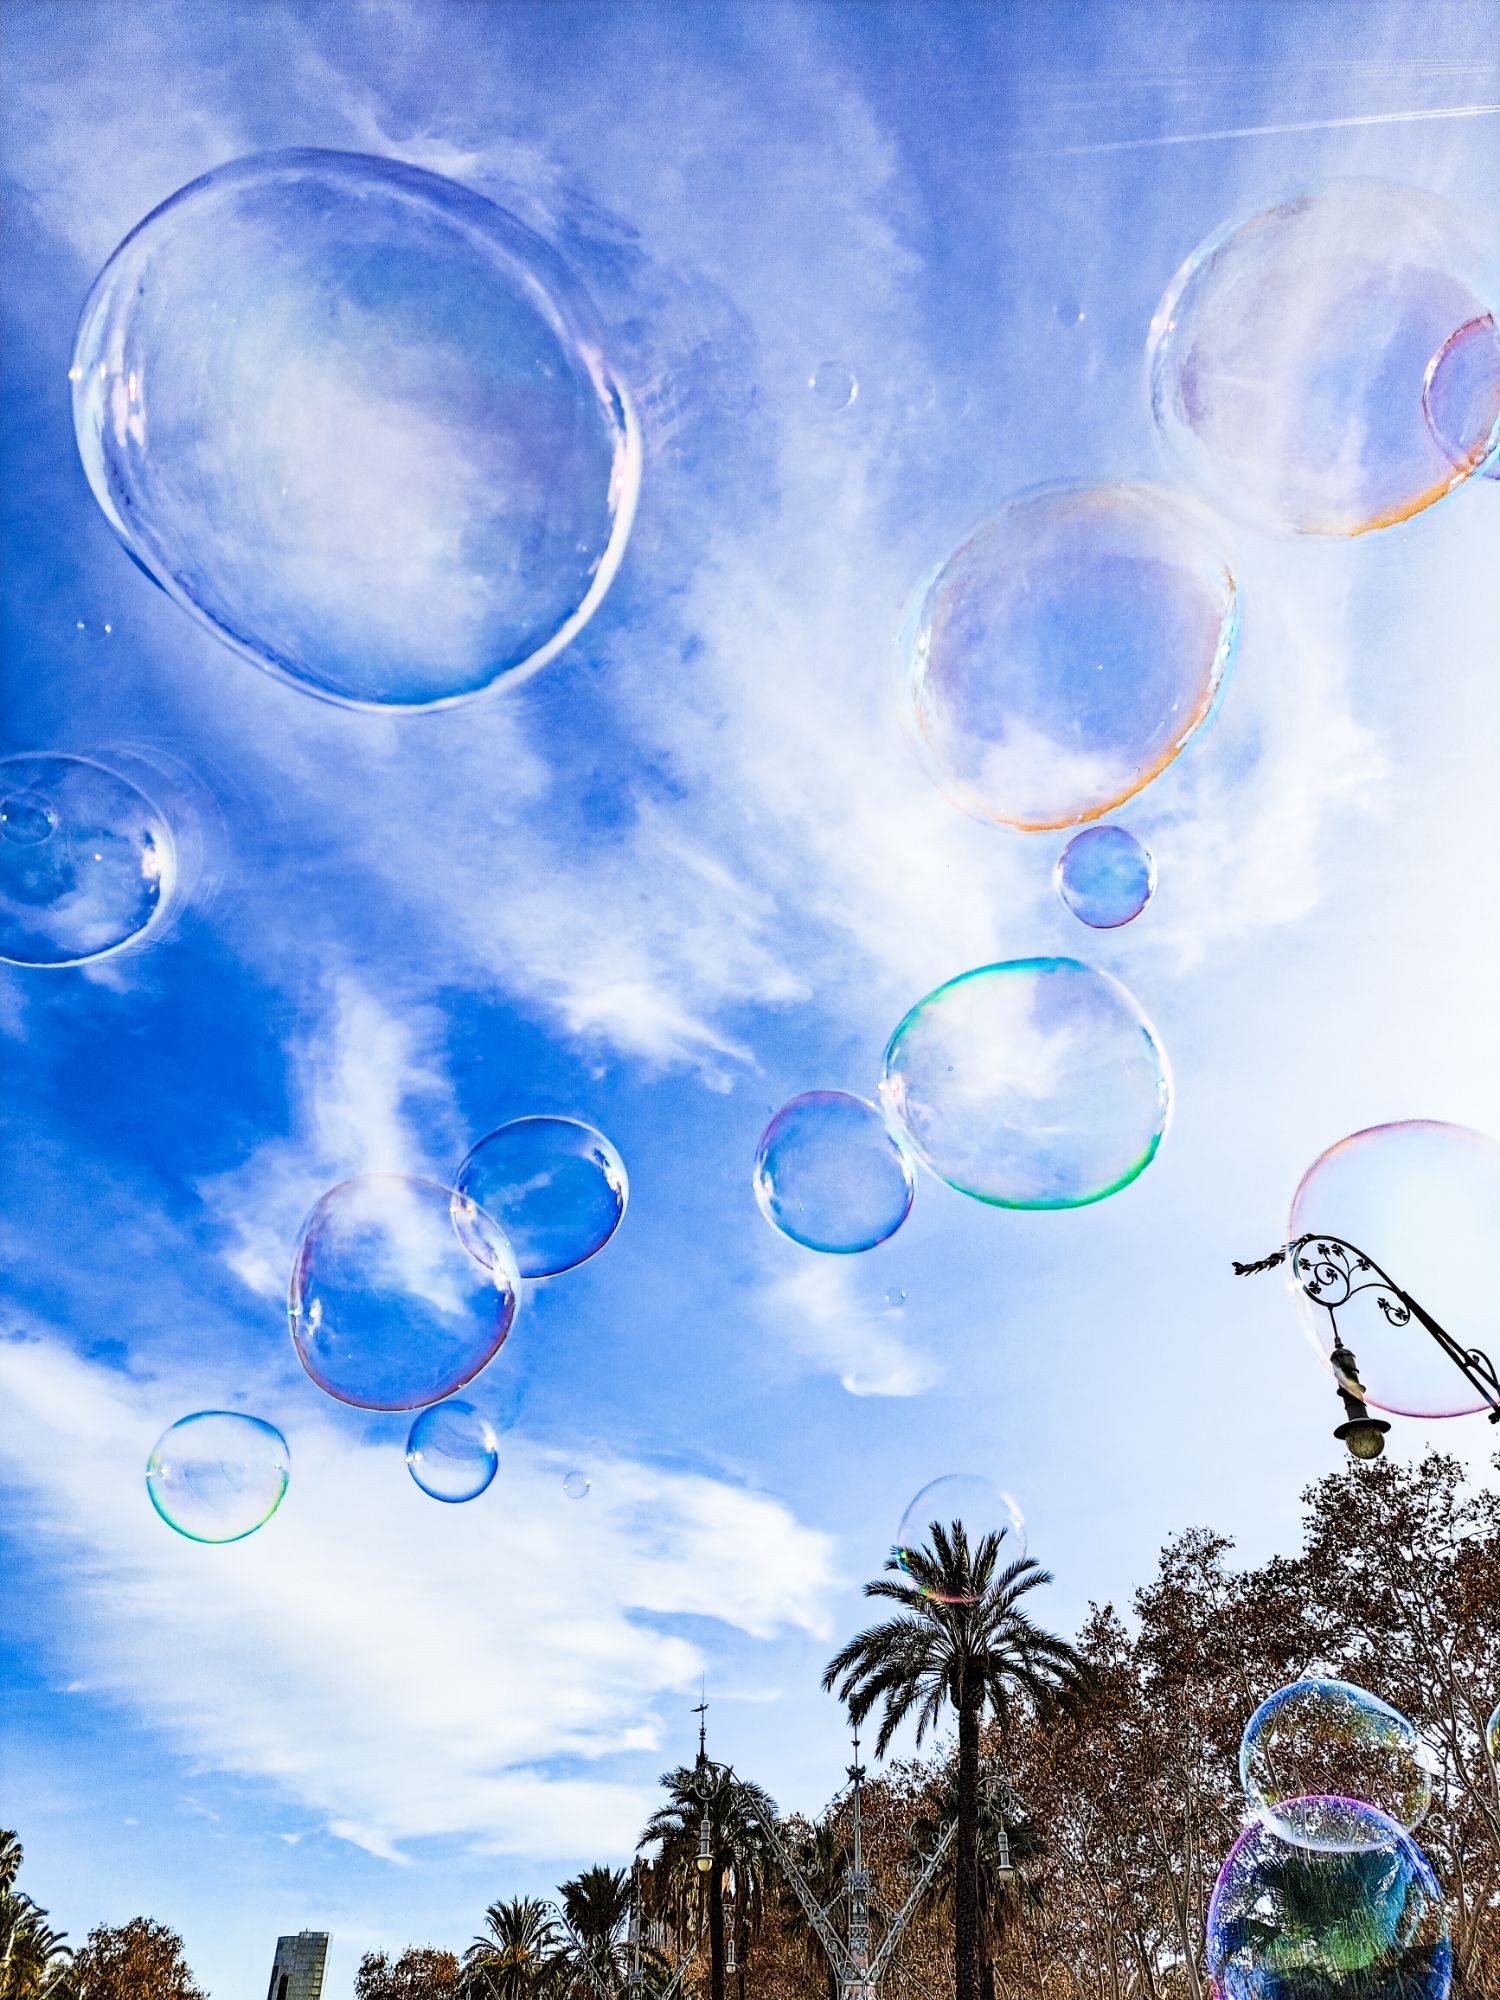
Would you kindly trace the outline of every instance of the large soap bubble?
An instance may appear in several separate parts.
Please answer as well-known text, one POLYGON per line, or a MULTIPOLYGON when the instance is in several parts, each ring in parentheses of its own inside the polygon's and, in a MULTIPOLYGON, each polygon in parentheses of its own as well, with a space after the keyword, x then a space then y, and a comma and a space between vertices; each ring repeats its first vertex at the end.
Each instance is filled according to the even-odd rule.
POLYGON ((939 1603, 973 1603, 986 1596, 1010 1566, 1026 1557, 1025 1522, 1016 1501, 985 1474, 953 1473, 940 1476, 920 1489, 904 1512, 891 1553, 897 1566, 916 1583, 922 1594, 939 1603), (993 1536, 996 1546, 992 1553, 984 1551, 984 1543, 993 1536))
POLYGON ((1148 356, 1153 409, 1164 444, 1175 461, 1225 508, 1270 526, 1325 535, 1353 535, 1404 520, 1434 502, 1473 470, 1477 460, 1457 465, 1435 442, 1423 413, 1423 385, 1429 363, 1451 334, 1489 310, 1478 288, 1484 258, 1462 219, 1434 196, 1408 189, 1361 184, 1289 202, 1211 238, 1177 273, 1153 320, 1148 356))
POLYGON ((353 1178, 326 1193, 312 1209, 299 1238, 289 1286, 288 1311, 294 1345, 310 1378, 331 1396, 362 1407, 393 1410, 422 1407, 450 1396, 478 1373, 504 1343, 514 1318, 519 1278, 509 1244, 498 1226, 478 1207, 436 1183, 392 1173, 353 1178))
POLYGON ((0 760, 0 959, 20 965, 58 967, 97 959, 143 937, 169 906, 176 881, 176 850, 170 825, 156 805, 128 779, 88 757, 28 752, 0 760))
POLYGON ((1156 890, 1156 868, 1153 856, 1127 828, 1117 825, 1084 828, 1068 842, 1054 868, 1054 884, 1064 905, 1082 922, 1095 929, 1115 928, 1133 920, 1146 906, 1156 890))
POLYGON ((1141 790, 1170 763, 1210 715, 1233 657, 1238 633, 1237 589, 1211 529, 1188 504, 1154 487, 1121 485, 1043 490, 1015 501, 975 531, 923 581, 913 599, 902 637, 903 723, 938 786, 958 807, 981 819, 1026 830, 1062 827, 1097 818, 1141 790))
MULTIPOLYGON (((619 1152, 601 1132, 577 1119, 533 1115, 513 1121, 488 1134, 473 1147, 459 1168, 455 1183, 458 1192, 499 1223, 513 1251, 520 1274, 526 1278, 550 1277, 571 1269, 600 1251, 620 1223, 628 1200, 628 1178, 619 1152)), ((455 1210, 461 1235, 465 1228, 462 1209, 455 1210)))
POLYGON ((628 403, 606 368, 592 311, 551 249, 510 215, 457 184, 388 159, 299 150, 242 159, 193 181, 147 217, 117 249, 94 284, 78 330, 72 373, 77 441, 96 498, 130 555, 202 624, 257 664, 323 697, 358 705, 437 706, 541 666, 596 610, 621 558, 638 489, 640 447, 628 403))
POLYGON ((1150 1022, 1126 988, 1109 975, 1071 958, 1031 958, 981 967, 948 982, 920 1001, 899 1024, 887 1045, 882 1093, 920 1158, 949 1185, 984 1202, 1011 1208, 1060 1208, 1084 1205, 1114 1193, 1136 1178, 1155 1156, 1168 1124, 1171 1086, 1166 1059, 1150 1022))
POLYGON ((1315 1849, 1285 1840, 1273 1828, 1257 1820, 1238 1840, 1224 1864, 1211 1899, 1207 1925, 1207 1962, 1224 2000, 1446 2000, 1451 1978, 1451 1943, 1439 1887, 1423 1854, 1396 1822, 1360 1801, 1328 1800, 1328 1814, 1342 1816, 1344 1836, 1334 1849, 1315 1849))
POLYGON ((146 1487, 154 1508, 165 1522, 184 1537, 204 1543, 226 1543, 242 1539, 264 1525, 279 1506, 289 1484, 290 1456, 285 1438, 275 1426, 249 1415, 213 1410, 188 1415, 171 1425, 159 1438, 146 1463, 146 1487))
POLYGON ((1500 1769, 1500 1705, 1497 1705, 1488 1722, 1486 1730, 1486 1745, 1491 1762, 1500 1769))
POLYGON ((906 1219, 914 1194, 912 1169, 902 1148, 892 1136, 879 1109, 865 1100, 840 1091, 818 1090, 795 1096, 772 1118, 761 1138, 752 1175, 756 1199, 765 1217, 780 1233, 809 1249, 834 1254, 865 1252, 888 1239, 906 1219))
POLYGON ((1489 479, 1500 479, 1500 328, 1490 314, 1465 323, 1451 335, 1430 361, 1423 387, 1424 407, 1430 429, 1448 459, 1463 473, 1478 469, 1489 479))
POLYGON ((481 1495, 494 1479, 499 1464, 496 1434, 488 1418, 470 1402, 455 1398, 423 1408, 412 1423, 404 1456, 413 1481, 429 1496, 450 1504, 464 1503, 481 1495))
POLYGON ((1495 1350, 1500 1330, 1500 1294, 1494 1282, 1494 1252, 1500 1240, 1500 1144, 1468 1128, 1435 1121, 1405 1121, 1358 1131, 1323 1153, 1308 1170, 1294 1195, 1288 1225, 1289 1241, 1308 1237, 1290 1269, 1299 1312, 1325 1357, 1333 1352, 1335 1326, 1358 1367, 1350 1386, 1376 1407, 1408 1416, 1445 1417, 1489 1409, 1487 1396, 1470 1382, 1420 1322, 1424 1312, 1465 1349, 1495 1350))
POLYGON ((1240 1754, 1240 1775, 1248 1803, 1285 1836, 1305 1846, 1336 1848, 1367 1831, 1362 1821, 1351 1823, 1340 1802, 1354 1798, 1374 1807, 1412 1832, 1432 1804, 1432 1784, 1428 1758, 1414 1725, 1403 1714, 1358 1686, 1324 1678, 1306 1678, 1279 1690, 1259 1707, 1243 1731, 1240 1754))

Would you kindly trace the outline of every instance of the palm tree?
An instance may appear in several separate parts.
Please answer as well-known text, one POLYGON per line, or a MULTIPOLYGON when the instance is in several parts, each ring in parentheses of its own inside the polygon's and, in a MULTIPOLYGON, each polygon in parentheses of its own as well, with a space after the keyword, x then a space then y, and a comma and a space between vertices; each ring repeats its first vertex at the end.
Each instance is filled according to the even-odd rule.
MULTIPOLYGON (((827 1909, 835 1902, 844 1884, 849 1855, 847 1845, 831 1818, 816 1822, 805 1836, 789 1842, 794 1860, 820 1908, 827 1909)), ((778 1903, 783 1922, 800 1942, 809 1967, 822 1973, 826 1986, 827 2000, 838 2000, 838 1976, 822 1943, 789 1883, 783 1882, 778 1887, 778 1903)))
POLYGON ((15 1832, 0 1830, 0 2000, 66 2000, 73 1989, 71 1955, 63 1942, 64 1933, 53 1930, 46 1921, 47 1912, 15 1887, 24 1856, 21 1843, 15 1832))
MULTIPOLYGON (((1009 1785, 994 1773, 981 1780, 977 1837, 978 1852, 976 1892, 982 2000, 994 2000, 993 1960, 1003 1936, 1008 1890, 1018 1894, 1011 1880, 1014 1863, 1037 1859, 1044 1850, 1009 1785)), ((911 1824, 911 1839, 917 1856, 930 1850, 957 1813, 957 1771, 948 1765, 930 1802, 918 1811, 911 1824)), ((926 1899, 930 1905, 953 1908, 955 1880, 952 1869, 942 1869, 932 1881, 926 1899)))
POLYGON ((477 1937, 465 1953, 462 1981, 464 1994, 474 2000, 542 2000, 555 1985, 562 1962, 560 1933, 544 1902, 535 1898, 517 1898, 492 1904, 486 1911, 486 1931, 477 1937))
POLYGON ((956 2000, 981 2000, 978 1897, 980 1723, 987 1706, 1002 1732, 1020 1710, 1052 1708, 1060 1693, 1081 1693, 1087 1685, 1084 1663, 1070 1643, 1039 1628, 1020 1605, 1023 1597, 1052 1578, 1035 1562, 1024 1558, 999 1567, 1003 1532, 983 1535, 971 1552, 962 1521, 930 1523, 928 1544, 891 1558, 885 1567, 897 1575, 866 1584, 865 1595, 897 1602, 901 1613, 857 1635, 830 1661, 823 1678, 824 1689, 836 1689, 857 1725, 880 1706, 876 1754, 882 1756, 899 1726, 914 1718, 918 1745, 948 1705, 958 1721, 954 1911, 956 2000))
POLYGON ((659 1854, 651 1877, 662 1905, 669 1909, 679 1928, 695 1890, 700 1899, 706 1889, 710 1961, 710 2000, 724 2000, 725 1943, 724 1908, 726 1885, 740 1884, 742 1893, 764 1878, 764 1834, 745 1797, 752 1794, 766 1816, 774 1815, 775 1804, 762 1789, 704 1762, 663 1774, 661 1781, 669 1800, 652 1815, 640 1838, 640 1848, 656 1845, 659 1854), (709 1830, 707 1868, 700 1870, 701 1830, 706 1819, 709 1830))
POLYGON ((560 1886, 563 1911, 577 1945, 570 1940, 562 1947, 568 1963, 587 1961, 607 1985, 612 1973, 626 1971, 627 1944, 622 1934, 629 1916, 632 1897, 631 1878, 626 1870, 595 1864, 560 1886))

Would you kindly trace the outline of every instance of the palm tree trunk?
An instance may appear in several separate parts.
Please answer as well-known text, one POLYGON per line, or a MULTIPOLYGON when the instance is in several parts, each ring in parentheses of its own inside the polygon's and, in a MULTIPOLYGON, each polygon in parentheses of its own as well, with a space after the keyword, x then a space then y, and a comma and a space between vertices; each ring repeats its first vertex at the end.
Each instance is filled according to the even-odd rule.
POLYGON ((710 2000, 725 2000, 725 1953, 723 1880, 719 1858, 715 1855, 709 1879, 710 2000))
POLYGON ((980 1980, 978 1902, 979 1740, 980 1705, 966 1690, 959 1703, 957 1814, 954 1898, 955 1926, 955 2000, 982 2000, 980 1980))

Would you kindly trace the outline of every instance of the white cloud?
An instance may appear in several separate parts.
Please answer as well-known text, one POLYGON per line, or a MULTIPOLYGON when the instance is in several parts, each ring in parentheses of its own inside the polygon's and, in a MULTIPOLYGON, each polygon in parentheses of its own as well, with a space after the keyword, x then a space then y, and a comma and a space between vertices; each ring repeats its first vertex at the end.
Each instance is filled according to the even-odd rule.
POLYGON ((939 1373, 932 1359, 914 1350, 903 1336, 903 1310, 877 1294, 866 1273, 849 1269, 849 1259, 804 1254, 767 1282, 762 1293, 762 1312, 767 1326, 796 1353, 817 1369, 835 1373, 844 1389, 855 1396, 916 1396, 933 1385, 939 1373))
POLYGON ((57 1550, 59 1587, 70 1595, 57 1640, 81 1685, 141 1713, 202 1767, 266 1780, 340 1836, 391 1859, 419 1837, 455 1833, 494 1851, 572 1852, 581 1823, 608 1849, 631 1846, 649 1802, 644 1788, 608 1774, 610 1757, 657 1743, 654 1702, 693 1683, 704 1662, 700 1648, 647 1622, 685 1614, 714 1619, 751 1639, 825 1630, 833 1581, 829 1541, 770 1498, 711 1479, 594 1454, 587 1502, 563 1497, 559 1456, 510 1437, 496 1483, 479 1502, 449 1509, 424 1498, 408 1478, 395 1444, 364 1442, 315 1410, 284 1421, 293 1456, 293 1484, 278 1516, 247 1541, 214 1549, 176 1538, 146 1504, 141 1469, 152 1439, 182 1404, 174 1385, 127 1378, 81 1361, 52 1337, 0 1342, 0 1380, 14 1419, 0 1440, 0 1476, 18 1495, 13 1504, 57 1550), (606 1766, 597 1776, 547 1768, 556 1759, 606 1766))

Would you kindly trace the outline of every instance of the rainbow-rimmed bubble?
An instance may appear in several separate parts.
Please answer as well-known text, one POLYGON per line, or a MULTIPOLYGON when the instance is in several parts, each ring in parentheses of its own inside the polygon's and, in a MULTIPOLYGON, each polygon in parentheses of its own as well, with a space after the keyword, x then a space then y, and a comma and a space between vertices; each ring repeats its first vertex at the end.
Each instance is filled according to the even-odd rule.
MULTIPOLYGON (((456 1194, 499 1223, 512 1249, 522 1278, 550 1278, 577 1267, 602 1249, 622 1221, 628 1201, 628 1178, 620 1153, 602 1132, 581 1120, 551 1115, 517 1118, 486 1135, 468 1152, 455 1177, 456 1194)), ((454 1214, 461 1235, 465 1233, 464 1209, 459 1205, 454 1214)), ((487 1255, 487 1243, 482 1230, 478 1254, 487 1255)))
POLYGON ((1426 1857, 1398 1823, 1361 1801, 1331 1799, 1321 1802, 1326 1823, 1341 1822, 1341 1839, 1316 1849, 1287 1839, 1259 1819, 1240 1836, 1223 1865, 1210 1901, 1206 1937, 1208 1968, 1224 2000, 1445 2000, 1451 1984, 1452 1951, 1441 1892, 1426 1857))
POLYGON ((49 753, 24 753, 0 759, 0 961, 32 967, 64 967, 98 959, 139 941, 159 925, 172 899, 178 873, 176 843, 166 816, 146 794, 120 773, 89 757, 49 753))
POLYGON ((1355 1798, 1371 1805, 1411 1833, 1425 1816, 1433 1800, 1430 1761, 1415 1726, 1403 1714, 1361 1687, 1337 1680, 1308 1676, 1277 1691, 1258 1708, 1243 1732, 1238 1766, 1248 1805, 1285 1837, 1307 1847, 1336 1848, 1350 1838, 1360 1839, 1369 1829, 1327 1801, 1355 1798))
POLYGON ((978 1602, 994 1588, 1012 1565, 1026 1558, 1025 1520, 1015 1499, 987 1475, 968 1472, 944 1474, 922 1486, 904 1511, 891 1552, 895 1563, 931 1601, 953 1604, 978 1602))
POLYGON ((1500 328, 1491 314, 1471 319, 1452 333, 1431 359, 1423 384, 1424 409, 1431 433, 1452 464, 1464 475, 1476 470, 1489 479, 1500 480, 1500 328))
POLYGON ((1123 484, 1097 487, 1056 486, 1019 497, 972 532, 916 589, 901 637, 903 725, 938 787, 956 806, 984 821, 1025 830, 1062 828, 1097 818, 1139 792, 1175 758, 1211 715, 1236 651, 1239 629, 1238 591, 1212 523, 1185 499, 1153 486, 1123 484))
POLYGON ((223 1544, 243 1539, 263 1526, 279 1507, 289 1484, 290 1454, 281 1430, 262 1419, 236 1412, 207 1409, 177 1420, 161 1435, 148 1458, 145 1477, 148 1494, 158 1515, 184 1538, 208 1544, 223 1544))
POLYGON ((1497 1705, 1490 1717, 1486 1729, 1486 1747, 1492 1763, 1500 1770, 1500 1705, 1497 1705))
POLYGON ((494 1219, 449 1188, 413 1176, 375 1174, 356 1177, 328 1191, 314 1207, 299 1236, 288 1291, 288 1314, 294 1346, 309 1377, 331 1397, 361 1407, 391 1410, 421 1408, 450 1396, 482 1370, 503 1344, 513 1323, 520 1279, 508 1241, 494 1219))
POLYGON ((71 372, 76 439, 95 499, 131 557, 201 624, 252 662, 322 698, 359 706, 433 708, 535 670, 571 639, 597 608, 622 558, 640 478, 640 436, 627 399, 606 364, 594 311, 554 250, 513 216, 459 184, 388 158, 304 149, 242 158, 190 182, 144 219, 117 248, 93 285, 78 330, 71 372))
POLYGON ((1227 511, 1268 527, 1326 536, 1351 536, 1399 523, 1431 505, 1475 469, 1478 459, 1456 461, 1438 444, 1424 414, 1423 385, 1430 363, 1456 329, 1488 315, 1491 276, 1478 234, 1447 203, 1420 190, 1371 183, 1338 187, 1280 205, 1220 232, 1192 255, 1176 274, 1153 320, 1148 351, 1150 396, 1159 434, 1174 464, 1227 511))
POLYGON ((914 1181, 911 1165, 878 1108, 866 1100, 842 1091, 818 1090, 795 1096, 774 1115, 761 1137, 753 1169, 753 1188, 763 1216, 782 1234, 806 1248, 829 1254, 862 1253, 889 1239, 904 1222, 912 1205, 914 1181))
POLYGON ((405 1457, 412 1479, 424 1493, 447 1504, 459 1504, 475 1499, 490 1486, 499 1467, 496 1431, 486 1414, 464 1399, 452 1398, 420 1410, 408 1434, 405 1457))
POLYGON ((1157 874, 1153 855, 1128 829, 1118 824, 1085 828, 1069 841, 1054 867, 1054 885, 1064 906, 1083 923, 1095 929, 1115 928, 1134 920, 1145 908, 1155 893, 1157 874))
POLYGON ((1490 1402, 1421 1323, 1419 1308, 1464 1349, 1494 1350, 1500 1331, 1500 1298, 1494 1282, 1494 1247, 1500 1240, 1500 1144, 1471 1128, 1434 1120, 1409 1120, 1367 1128, 1334 1144, 1308 1168, 1292 1199, 1287 1240, 1298 1246, 1286 1267, 1299 1315, 1324 1358, 1331 1358, 1337 1333, 1356 1368, 1346 1385, 1372 1406, 1406 1416, 1450 1417, 1488 1410, 1490 1402))
POLYGON ((1167 1060, 1153 1027, 1130 992, 1112 976, 1070 957, 1017 959, 977 968, 937 988, 910 1010, 889 1039, 881 1095, 919 1158, 950 1187, 1001 1208, 1053 1209, 1081 1206, 1114 1194, 1138 1177, 1156 1155, 1170 1119, 1171 1087, 1167 1060))

